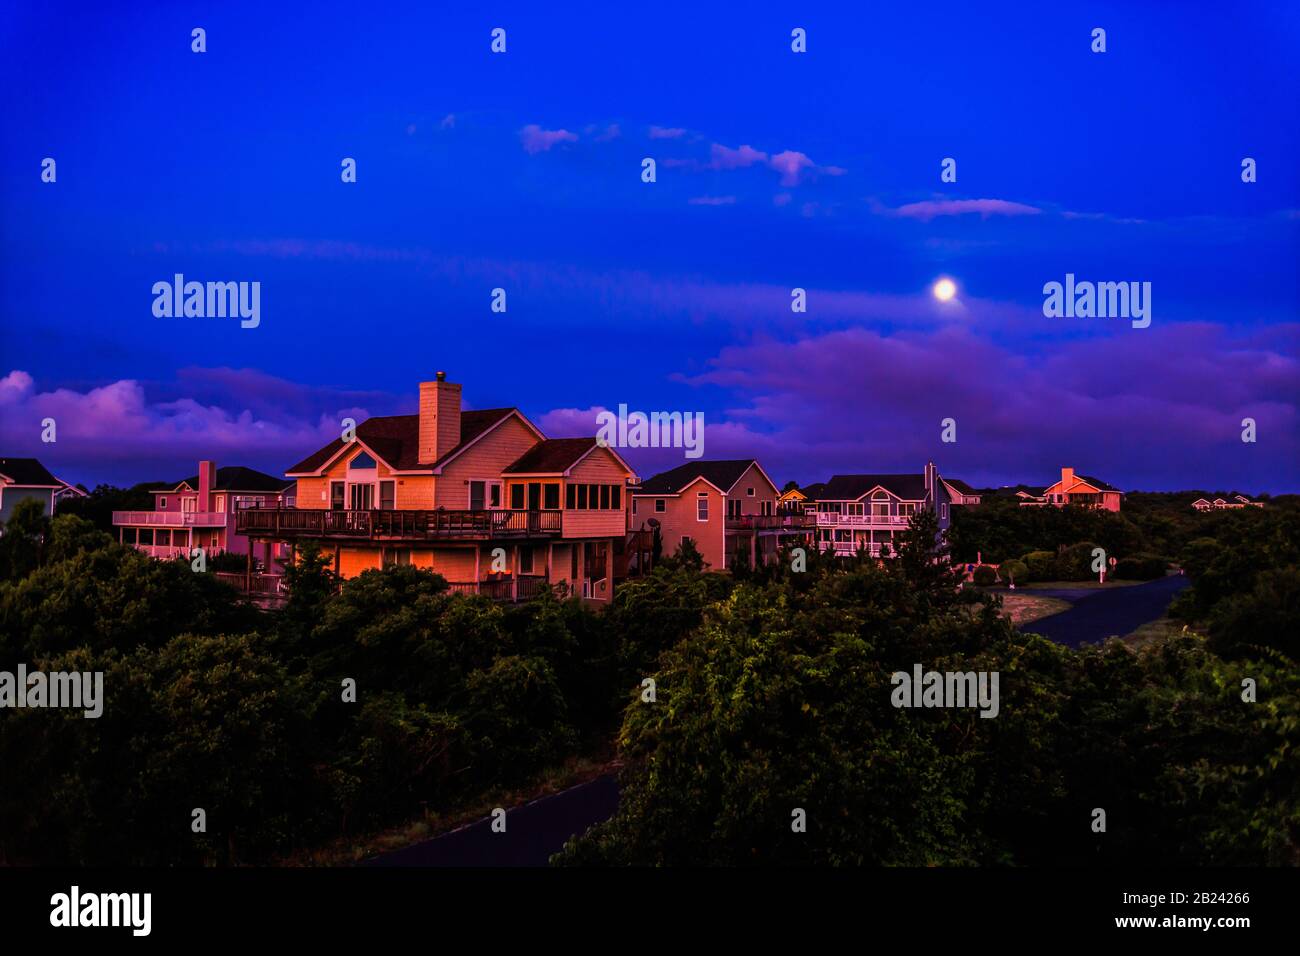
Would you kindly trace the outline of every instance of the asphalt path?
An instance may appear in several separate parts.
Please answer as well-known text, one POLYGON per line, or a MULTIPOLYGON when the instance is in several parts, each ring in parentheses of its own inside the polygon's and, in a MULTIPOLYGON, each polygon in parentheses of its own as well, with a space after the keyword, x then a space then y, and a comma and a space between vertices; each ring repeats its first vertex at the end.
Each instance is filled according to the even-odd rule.
POLYGON ((1142 625, 1161 618, 1174 597, 1191 583, 1186 576, 1172 575, 1139 585, 1112 588, 1045 590, 1025 590, 1026 594, 1054 597, 1069 601, 1073 605, 1068 609, 1024 625, 1021 630, 1039 634, 1058 643, 1077 648, 1082 644, 1102 642, 1113 636, 1124 636, 1142 625))
POLYGON ((366 866, 449 867, 539 867, 548 865, 549 857, 559 851, 568 839, 613 816, 618 803, 618 789, 614 776, 604 776, 507 811, 504 833, 493 832, 491 816, 446 834, 366 861, 366 866))

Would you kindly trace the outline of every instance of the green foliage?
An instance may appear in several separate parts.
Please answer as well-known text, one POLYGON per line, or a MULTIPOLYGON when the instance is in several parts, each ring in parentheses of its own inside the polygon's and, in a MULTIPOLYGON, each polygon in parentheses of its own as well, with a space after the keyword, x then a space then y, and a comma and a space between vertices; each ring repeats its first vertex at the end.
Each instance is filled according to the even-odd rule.
POLYGON ((25 499, 15 506, 0 535, 0 582, 20 579, 30 573, 40 564, 50 531, 50 523, 44 512, 42 504, 38 499, 25 499))
POLYGON ((1165 559, 1155 555, 1145 554, 1137 554, 1132 556, 1119 559, 1114 569, 1114 577, 1121 580, 1130 580, 1141 581, 1158 579, 1165 576, 1168 563, 1165 559))
POLYGON ((1030 551, 1021 559, 1026 568, 1023 578, 1022 583, 1052 581, 1060 579, 1056 552, 1046 551, 1030 551))
POLYGON ((1025 563, 1017 559, 1012 559, 1002 563, 998 569, 998 574, 1003 581, 1010 583, 1018 582, 1026 584, 1027 576, 1027 567, 1025 563))
POLYGON ((974 584, 981 587, 990 587, 998 584, 998 573, 993 567, 986 565, 981 565, 976 567, 972 575, 972 579, 974 584))

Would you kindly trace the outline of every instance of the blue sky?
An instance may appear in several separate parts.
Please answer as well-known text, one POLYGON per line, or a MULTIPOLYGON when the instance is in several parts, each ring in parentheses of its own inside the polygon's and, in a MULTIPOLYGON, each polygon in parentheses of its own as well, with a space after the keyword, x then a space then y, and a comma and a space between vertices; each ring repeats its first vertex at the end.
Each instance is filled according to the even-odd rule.
MULTIPOLYGON (((0 11, 0 435, 6 454, 35 454, 69 480, 125 482, 190 475, 199 456, 278 472, 336 434, 341 416, 413 411, 417 382, 445 368, 473 406, 519 405, 551 435, 590 434, 599 407, 705 412, 707 457, 759 457, 777 479, 821 480, 833 472, 918 470, 927 458, 973 483, 1047 482, 1066 463, 1124 487, 1300 491, 1298 84, 1300 9, 1293 4, 929 4, 922 10, 821 4, 812 15, 777 4, 705 12, 695 4, 491 6, 479 11, 321 3, 290 12, 240 4, 17 4, 0 11), (1152 283, 1153 325, 1139 331, 1120 319, 1045 319, 1042 286, 1070 272, 1083 279, 1152 283), (190 279, 261 282, 262 323, 153 317, 151 286, 180 272, 190 279), (958 283, 957 302, 935 303, 929 287, 944 274, 958 283), (38 441, 45 415, 60 423, 57 444, 38 441), (958 420, 958 442, 939 443, 941 418, 958 420), (808 289, 808 313, 790 312, 791 288, 808 289), (491 28, 507 30, 507 53, 489 52, 491 28), (1242 417, 1258 420, 1258 442, 1240 442, 1242 417), (341 158, 357 159, 358 182, 340 182, 341 158), (807 29, 808 53, 790 52, 792 28, 807 29), (942 158, 957 159, 957 183, 940 182, 942 158), (207 29, 207 53, 190 52, 193 27, 207 29), (57 159, 57 183, 41 183, 40 161, 57 159), (494 287, 507 289, 507 313, 489 311, 494 287), (640 182, 645 156, 658 162, 658 182, 640 182), (1245 156, 1258 161, 1258 182, 1240 181, 1245 156), (1106 29, 1107 52, 1090 51, 1092 28, 1106 29)), ((644 474, 681 462, 679 452, 628 455, 644 474)))

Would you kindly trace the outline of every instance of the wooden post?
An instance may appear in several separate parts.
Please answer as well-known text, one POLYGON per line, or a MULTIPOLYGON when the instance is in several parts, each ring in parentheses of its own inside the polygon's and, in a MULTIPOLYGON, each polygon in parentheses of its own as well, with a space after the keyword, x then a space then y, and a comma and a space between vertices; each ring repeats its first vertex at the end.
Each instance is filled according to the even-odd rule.
POLYGON ((481 593, 480 579, 481 577, 480 564, 481 548, 478 544, 474 544, 474 593, 481 593))
POLYGON ((548 541, 546 555, 546 580, 548 584, 553 583, 552 574, 553 542, 548 541))
POLYGON ((517 543, 513 545, 511 583, 511 599, 512 603, 517 603, 518 599, 519 552, 519 547, 517 543))
POLYGON ((248 538, 248 547, 246 568, 245 593, 251 592, 251 580, 253 556, 254 539, 248 538))

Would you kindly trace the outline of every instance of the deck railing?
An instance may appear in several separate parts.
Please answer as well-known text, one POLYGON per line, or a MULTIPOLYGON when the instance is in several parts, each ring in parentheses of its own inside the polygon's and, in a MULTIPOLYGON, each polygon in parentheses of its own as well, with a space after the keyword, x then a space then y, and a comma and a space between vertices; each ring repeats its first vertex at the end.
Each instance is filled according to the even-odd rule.
POLYGON ((254 508, 235 512, 237 533, 269 537, 397 539, 411 540, 466 539, 489 539, 501 537, 540 537, 560 534, 562 527, 562 512, 533 510, 339 510, 276 508, 254 508))
POLYGON ((113 511, 112 522, 115 526, 171 527, 217 527, 227 525, 227 514, 223 512, 145 511, 113 511))
POLYGON ((812 518, 802 514, 792 514, 786 513, 773 515, 748 515, 730 516, 726 518, 726 529, 731 530, 778 530, 799 531, 813 528, 815 524, 812 518))

